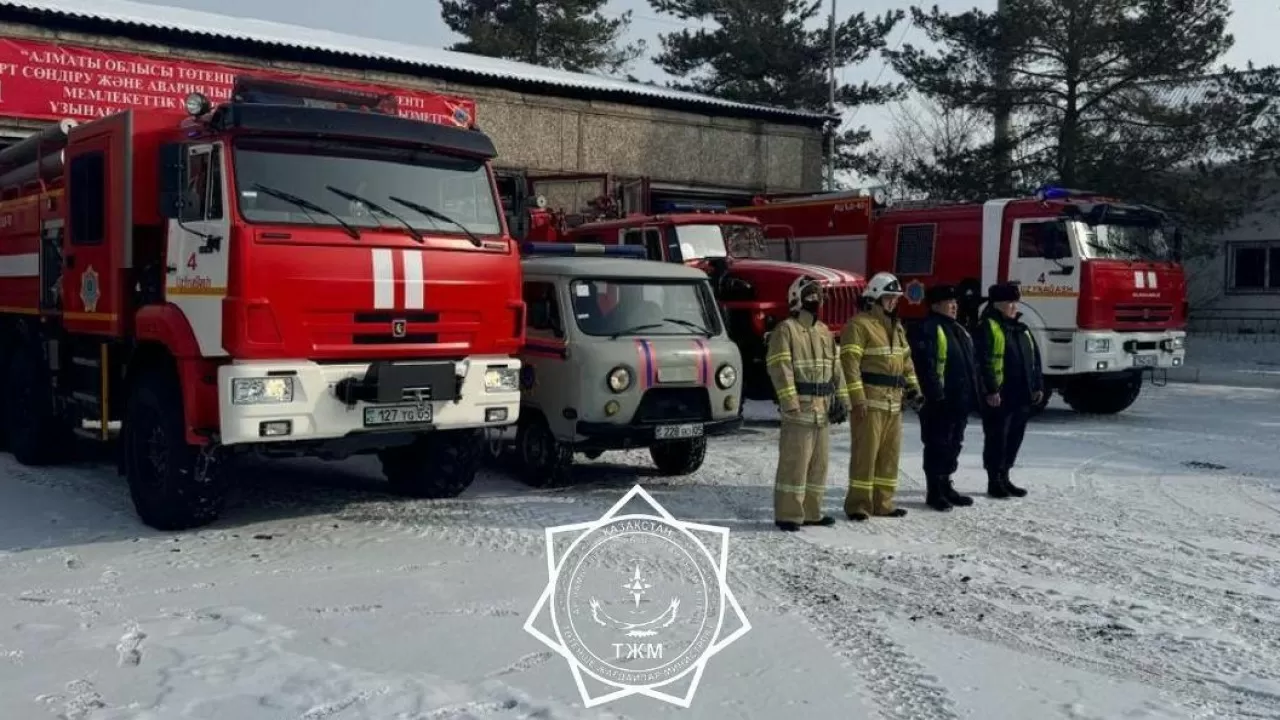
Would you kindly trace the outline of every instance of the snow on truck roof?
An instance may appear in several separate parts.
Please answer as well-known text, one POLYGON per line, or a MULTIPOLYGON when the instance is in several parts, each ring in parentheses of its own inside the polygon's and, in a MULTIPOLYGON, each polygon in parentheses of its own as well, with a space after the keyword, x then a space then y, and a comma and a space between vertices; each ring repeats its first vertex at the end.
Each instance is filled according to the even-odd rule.
POLYGON ((139 3, 131 0, 0 0, 0 8, 23 10, 37 14, 215 38, 378 61, 518 83, 597 93, 636 101, 646 99, 672 105, 699 107, 709 112, 718 107, 725 115, 735 111, 761 117, 771 117, 782 123, 789 119, 811 126, 827 120, 824 114, 735 102, 687 92, 584 73, 564 71, 513 61, 249 18, 237 18, 209 12, 139 3))
POLYGON ((645 279, 687 281, 707 280, 707 276, 702 270, 677 263, 627 258, 571 256, 554 255, 529 257, 522 259, 525 275, 580 277, 615 277, 621 279, 645 279))

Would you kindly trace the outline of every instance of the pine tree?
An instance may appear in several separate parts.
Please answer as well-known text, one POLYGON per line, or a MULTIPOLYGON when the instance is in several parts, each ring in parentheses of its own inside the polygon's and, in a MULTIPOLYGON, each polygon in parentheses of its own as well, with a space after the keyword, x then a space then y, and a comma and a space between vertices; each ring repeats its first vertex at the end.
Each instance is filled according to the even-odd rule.
POLYGON ((1234 41, 1225 29, 1230 15, 1229 0, 1004 0, 1004 15, 976 10, 955 14, 912 8, 913 23, 941 48, 935 52, 909 46, 887 53, 895 69, 919 92, 947 106, 993 113, 1003 105, 1012 112, 1012 131, 1007 147, 1013 164, 1003 165, 993 137, 934 166, 914 168, 926 181, 948 186, 963 185, 973 199, 1014 190, 1025 191, 1046 182, 1091 189, 1165 207, 1178 213, 1186 228, 1201 235, 1226 227, 1269 192, 1263 180, 1277 169, 1280 156, 1280 105, 1276 104, 1280 75, 1276 68, 1236 70, 1217 66, 1234 41))
MULTIPOLYGON (((679 79, 672 87, 740 102, 819 112, 828 111, 829 85, 827 71, 831 48, 828 23, 811 23, 819 16, 823 0, 649 0, 654 10, 685 20, 711 21, 717 26, 711 29, 686 29, 661 35, 662 52, 653 60, 662 70, 679 79)), ((873 53, 886 47, 885 38, 905 15, 902 11, 893 11, 872 19, 860 12, 836 24, 835 60, 837 69, 866 61, 873 53)), ((837 110, 847 110, 858 106, 881 104, 895 97, 901 88, 893 84, 863 84, 840 84, 836 92, 837 110)), ((864 127, 843 131, 838 141, 837 167, 866 172, 870 158, 859 149, 870 137, 864 127)))
POLYGON ((623 36, 630 25, 631 13, 627 12, 616 18, 606 17, 602 12, 608 0, 441 0, 443 21, 451 30, 467 39, 450 47, 451 50, 525 62, 546 67, 578 72, 598 72, 614 74, 624 71, 645 49, 644 41, 623 45, 623 36))

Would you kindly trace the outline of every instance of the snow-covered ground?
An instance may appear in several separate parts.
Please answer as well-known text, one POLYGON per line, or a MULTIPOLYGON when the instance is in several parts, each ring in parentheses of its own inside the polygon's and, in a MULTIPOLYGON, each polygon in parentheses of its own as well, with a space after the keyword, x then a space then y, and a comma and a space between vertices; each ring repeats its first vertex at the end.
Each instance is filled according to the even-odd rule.
POLYGON ((1174 381, 1247 387, 1263 387, 1280 389, 1280 335, 1257 334, 1253 335, 1216 334, 1192 334, 1187 341, 1187 367, 1169 373, 1169 380, 1174 381))
MULTIPOLYGON (((241 488, 221 523, 205 531, 168 535, 148 531, 135 520, 123 482, 100 463, 39 471, 0 461, 0 718, 291 720, 622 717, 781 718, 1046 720, 1280 717, 1280 391, 1177 384, 1149 391, 1126 414, 1102 419, 1073 415, 1056 401, 1030 428, 1017 478, 1031 493, 1020 501, 977 500, 975 506, 943 515, 923 508, 917 424, 909 415, 902 470, 904 518, 778 534, 770 522, 776 431, 771 408, 752 407, 743 433, 715 441, 699 474, 671 481, 650 476, 644 454, 606 456, 580 468, 576 487, 535 492, 496 472, 487 472, 464 497, 446 502, 404 501, 381 494, 373 463, 262 463, 240 472, 241 488), (544 527, 595 520, 638 481, 676 517, 731 528, 729 581, 753 629, 711 661, 689 711, 638 697, 584 710, 566 664, 521 629, 545 585, 544 527)), ((849 446, 847 425, 835 433, 828 505, 838 512, 849 446)), ((957 485, 981 490, 980 427, 971 426, 957 485)))

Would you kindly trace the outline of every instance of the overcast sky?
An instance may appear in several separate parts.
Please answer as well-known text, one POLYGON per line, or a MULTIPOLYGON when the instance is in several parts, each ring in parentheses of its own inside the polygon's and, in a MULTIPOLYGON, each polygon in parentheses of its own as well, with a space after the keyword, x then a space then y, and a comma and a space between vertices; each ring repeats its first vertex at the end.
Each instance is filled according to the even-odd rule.
MULTIPOLYGON (((440 21, 438 0, 359 0, 355 3, 332 0, 141 0, 151 4, 198 9, 227 15, 251 17, 433 47, 445 47, 457 40, 440 21)), ((1280 0, 1235 0, 1230 30, 1237 42, 1225 61, 1242 66, 1249 60, 1258 65, 1280 64, 1280 0)), ((611 0, 606 13, 614 16, 631 9, 634 15, 630 33, 633 39, 646 39, 651 53, 659 47, 657 35, 681 28, 682 22, 655 13, 645 0, 611 0)), ((837 0, 837 16, 845 16, 859 10, 876 15, 892 8, 905 8, 913 4, 938 5, 951 12, 973 7, 994 8, 996 0, 858 0, 837 0)), ((897 76, 877 55, 862 66, 842 69, 845 81, 888 80, 897 76)), ((890 117, 886 109, 867 107, 858 111, 851 124, 865 124, 875 132, 885 129, 890 117)), ((903 22, 890 37, 890 43, 926 44, 923 33, 903 22)), ((632 71, 638 78, 663 82, 664 74, 646 60, 640 60, 632 71)))

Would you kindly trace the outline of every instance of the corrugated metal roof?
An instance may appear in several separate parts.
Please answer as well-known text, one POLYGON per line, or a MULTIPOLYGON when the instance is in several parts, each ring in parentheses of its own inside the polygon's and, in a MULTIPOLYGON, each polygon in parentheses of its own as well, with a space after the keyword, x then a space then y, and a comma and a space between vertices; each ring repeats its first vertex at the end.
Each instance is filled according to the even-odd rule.
POLYGON ((709 111, 715 107, 775 116, 781 121, 787 118, 807 120, 810 124, 824 118, 823 114, 739 103, 702 95, 594 75, 546 68, 525 63, 419 46, 249 18, 236 18, 214 13, 140 3, 127 0, 0 0, 0 5, 51 14, 272 45, 378 60, 405 63, 427 69, 440 69, 515 82, 623 95, 705 106, 709 111))

